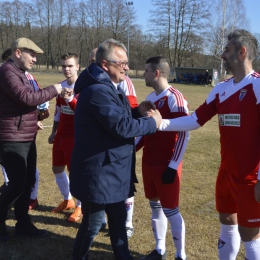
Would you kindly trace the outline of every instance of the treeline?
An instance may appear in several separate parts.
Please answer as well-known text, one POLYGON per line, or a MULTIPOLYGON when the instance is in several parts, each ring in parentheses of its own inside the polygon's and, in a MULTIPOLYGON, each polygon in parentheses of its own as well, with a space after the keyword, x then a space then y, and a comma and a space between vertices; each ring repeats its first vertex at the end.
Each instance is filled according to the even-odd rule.
POLYGON ((141 26, 136 23, 134 0, 132 5, 127 5, 125 0, 34 0, 22 1, 13 1, 0 2, 0 51, 7 49, 16 38, 25 37, 32 39, 44 50, 44 54, 37 57, 39 64, 46 64, 48 69, 57 67, 60 62, 60 56, 65 52, 75 52, 79 54, 81 66, 86 66, 89 52, 107 38, 113 38, 121 41, 128 47, 129 42, 129 54, 130 68, 134 70, 143 69, 145 60, 151 56, 162 55, 168 58, 172 66, 215 68, 222 70, 220 55, 224 48, 227 34, 233 28, 246 28, 247 24, 245 14, 239 15, 244 6, 243 0, 217 0, 209 5, 207 0, 152 0, 152 7, 146 6, 151 10, 149 19, 150 29, 144 33, 141 26), (217 12, 212 9, 216 8, 217 12))

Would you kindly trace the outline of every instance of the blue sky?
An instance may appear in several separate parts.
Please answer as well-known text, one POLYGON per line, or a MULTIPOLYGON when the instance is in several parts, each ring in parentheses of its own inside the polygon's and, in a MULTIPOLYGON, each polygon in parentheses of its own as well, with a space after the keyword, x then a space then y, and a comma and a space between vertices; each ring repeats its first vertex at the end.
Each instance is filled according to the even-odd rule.
MULTIPOLYGON (((246 11, 247 17, 250 23, 250 28, 247 29, 253 33, 260 33, 260 0, 244 0, 245 5, 246 7, 246 11)), ((143 26, 144 31, 147 27, 149 16, 149 11, 152 7, 151 2, 151 0, 132 0, 133 2, 134 7, 137 12, 136 14, 137 16, 137 23, 143 25, 143 26)), ((210 5, 210 0, 209 3, 210 5)))
MULTIPOLYGON (((250 23, 250 28, 247 29, 253 33, 260 33, 260 0, 244 0, 245 6, 246 6, 246 10, 247 18, 249 19, 250 23)), ((142 25, 144 32, 147 28, 147 27, 149 16, 149 10, 153 8, 152 7, 151 0, 129 0, 131 1, 133 2, 134 7, 136 11, 137 19, 137 23, 142 25)), ((0 2, 4 2, 6 0, 0 0, 0 2)), ((208 1, 208 2, 210 6, 210 1, 208 1)), ((20 1, 24 1, 26 0, 22 0, 20 1)), ((128 0, 124 0, 127 2, 128 0)))

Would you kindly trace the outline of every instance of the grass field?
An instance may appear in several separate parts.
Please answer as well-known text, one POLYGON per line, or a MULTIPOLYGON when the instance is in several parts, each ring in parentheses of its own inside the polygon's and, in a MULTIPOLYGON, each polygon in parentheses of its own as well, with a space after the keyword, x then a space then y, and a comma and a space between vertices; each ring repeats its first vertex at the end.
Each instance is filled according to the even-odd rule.
MULTIPOLYGON (((189 260, 212 260, 217 259, 217 243, 219 226, 217 213, 215 209, 214 194, 215 182, 220 158, 219 149, 219 139, 217 118, 215 117, 203 127, 191 133, 187 150, 184 157, 180 203, 180 209, 186 224, 186 252, 189 260)), ((13 210, 10 211, 7 223, 11 238, 8 242, 0 245, 0 260, 20 260, 57 259, 70 260, 74 239, 80 223, 70 224, 66 220, 70 213, 55 214, 51 213, 51 209, 59 204, 62 199, 56 184, 51 168, 51 152, 52 146, 48 144, 47 139, 51 132, 53 116, 43 121, 45 129, 39 132, 37 138, 38 160, 38 166, 40 173, 39 193, 38 198, 40 205, 37 209, 30 212, 33 221, 37 227, 47 229, 50 234, 44 239, 20 239, 14 238, 14 228, 15 224, 13 210)), ((135 201, 133 221, 135 233, 128 243, 133 256, 137 259, 154 249, 154 241, 150 222, 151 212, 148 201, 144 196, 141 173, 141 159, 142 152, 137 152, 137 162, 136 169, 139 181, 135 201)), ((113 260, 113 255, 107 230, 100 232, 94 241, 90 254, 90 260, 113 260)), ((194 110, 204 101, 211 89, 202 86, 188 85, 175 85, 184 95, 188 101, 190 110, 194 110)), ((63 78, 62 74, 49 74, 33 73, 42 87, 61 81, 63 78)), ((153 90, 145 86, 144 80, 134 78, 133 82, 135 86, 139 102, 145 99, 146 95, 153 90)), ((168 260, 174 260, 175 250, 169 229, 167 235, 167 244, 168 260)), ((54 111, 54 100, 51 100, 51 115, 54 111)), ((243 250, 242 248, 237 259, 242 260, 243 250)), ((2 175, 0 175, 0 184, 3 180, 2 175)))

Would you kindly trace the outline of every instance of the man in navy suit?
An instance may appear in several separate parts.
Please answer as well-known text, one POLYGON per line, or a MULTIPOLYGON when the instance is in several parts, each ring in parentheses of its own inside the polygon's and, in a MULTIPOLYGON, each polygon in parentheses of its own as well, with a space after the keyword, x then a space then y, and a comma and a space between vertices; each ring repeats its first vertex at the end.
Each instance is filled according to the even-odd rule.
POLYGON ((70 181, 71 194, 82 201, 82 208, 83 218, 74 243, 73 260, 88 259, 90 247, 94 238, 98 233, 102 223, 104 212, 108 215, 109 233, 114 254, 116 260, 132 260, 128 247, 125 223, 127 213, 125 207, 124 200, 133 195, 135 190, 134 183, 138 181, 135 174, 135 150, 134 137, 154 133, 161 123, 161 114, 156 110, 150 110, 154 107, 148 102, 143 102, 136 109, 131 109, 124 92, 116 86, 125 79, 125 73, 129 70, 126 49, 122 43, 109 38, 99 46, 96 55, 96 63, 92 64, 80 74, 74 88, 75 94, 80 93, 75 113, 75 141, 71 164, 70 181), (150 117, 145 116, 149 110, 150 117))

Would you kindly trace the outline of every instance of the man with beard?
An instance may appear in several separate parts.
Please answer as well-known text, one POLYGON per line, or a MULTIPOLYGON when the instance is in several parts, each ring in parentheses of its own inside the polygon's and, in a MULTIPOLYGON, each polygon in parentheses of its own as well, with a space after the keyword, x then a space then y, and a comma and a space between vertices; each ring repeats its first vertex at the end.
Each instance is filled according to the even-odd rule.
POLYGON ((253 70, 252 63, 257 56, 258 48, 258 44, 256 39, 250 32, 243 30, 235 30, 228 35, 228 42, 222 55, 224 63, 225 69, 233 74, 233 77, 216 85, 209 95, 205 102, 190 116, 176 119, 164 120, 160 127, 160 130, 169 131, 186 131, 196 129, 203 125, 215 115, 218 113, 221 149, 221 161, 216 184, 216 208, 219 213, 220 225, 220 233, 218 246, 219 260, 235 260, 240 246, 240 238, 244 244, 246 255, 245 259, 256 260, 260 260, 260 171, 259 167, 260 153, 260 75, 253 70))

